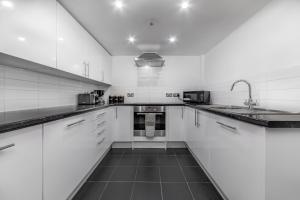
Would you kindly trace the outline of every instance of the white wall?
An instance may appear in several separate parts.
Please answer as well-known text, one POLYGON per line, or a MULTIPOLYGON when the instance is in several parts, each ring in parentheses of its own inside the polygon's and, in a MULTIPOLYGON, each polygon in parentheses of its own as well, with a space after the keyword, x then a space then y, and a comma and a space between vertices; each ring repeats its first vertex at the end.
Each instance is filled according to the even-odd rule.
POLYGON ((93 85, 84 83, 77 81, 72 80, 43 74, 29 71, 17 68, 9 67, 0 65, 0 112, 9 111, 40 108, 60 106, 73 105, 77 105, 77 94, 84 92, 89 92, 96 89, 101 89, 97 86, 93 85))
POLYGON ((125 102, 178 102, 178 98, 166 98, 166 92, 171 93, 182 93, 183 90, 196 90, 201 88, 201 71, 202 57, 198 56, 168 56, 164 57, 166 61, 165 67, 159 68, 137 68, 134 63, 134 57, 128 56, 114 56, 112 64, 112 84, 111 95, 125 95, 125 102), (135 93, 135 98, 127 98, 127 93, 135 93))
POLYGON ((247 79, 254 85, 254 98, 259 100, 261 106, 271 108, 295 111, 300 111, 300 0, 275 0, 268 5, 209 52, 205 55, 205 75, 206 89, 212 90, 213 103, 222 104, 241 104, 247 97, 246 87, 241 85, 236 88, 235 92, 230 93, 230 87, 234 80, 241 79, 247 79))

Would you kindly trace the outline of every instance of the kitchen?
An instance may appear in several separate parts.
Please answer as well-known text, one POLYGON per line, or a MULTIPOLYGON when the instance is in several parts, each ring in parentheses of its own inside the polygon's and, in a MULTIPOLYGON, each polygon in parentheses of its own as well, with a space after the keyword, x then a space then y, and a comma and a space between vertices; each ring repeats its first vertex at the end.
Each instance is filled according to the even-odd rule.
POLYGON ((184 200, 298 200, 300 195, 300 158, 297 154, 300 149, 300 97, 300 55, 300 0, 228 0, 224 1, 206 0, 84 0, 0 0, 0 200, 7 200, 88 200, 124 199, 141 200, 177 199, 184 200))

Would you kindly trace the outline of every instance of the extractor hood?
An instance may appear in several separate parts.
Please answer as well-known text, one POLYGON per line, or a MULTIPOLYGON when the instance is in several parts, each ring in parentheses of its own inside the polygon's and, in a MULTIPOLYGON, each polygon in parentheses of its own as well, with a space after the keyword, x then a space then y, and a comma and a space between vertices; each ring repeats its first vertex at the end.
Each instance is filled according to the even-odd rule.
POLYGON ((143 54, 139 56, 134 59, 135 62, 137 67, 142 67, 146 66, 155 67, 163 67, 165 61, 161 56, 156 53, 143 53, 143 54))

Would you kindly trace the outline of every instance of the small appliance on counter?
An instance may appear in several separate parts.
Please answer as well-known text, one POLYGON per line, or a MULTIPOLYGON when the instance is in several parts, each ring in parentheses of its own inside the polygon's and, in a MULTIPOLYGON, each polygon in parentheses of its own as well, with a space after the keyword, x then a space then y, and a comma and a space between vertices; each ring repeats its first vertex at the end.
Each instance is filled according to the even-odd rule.
POLYGON ((210 103, 210 92, 208 91, 186 91, 184 92, 183 93, 183 101, 187 103, 202 105, 209 105, 210 103))
POLYGON ((94 91, 90 93, 78 94, 78 105, 92 105, 101 104, 101 105, 105 104, 105 102, 102 97, 104 94, 104 90, 94 90, 94 91))
POLYGON ((82 94, 78 94, 78 105, 93 105, 97 104, 97 98, 96 94, 90 93, 86 93, 82 94))
POLYGON ((109 96, 109 104, 123 104, 124 102, 124 96, 109 96))

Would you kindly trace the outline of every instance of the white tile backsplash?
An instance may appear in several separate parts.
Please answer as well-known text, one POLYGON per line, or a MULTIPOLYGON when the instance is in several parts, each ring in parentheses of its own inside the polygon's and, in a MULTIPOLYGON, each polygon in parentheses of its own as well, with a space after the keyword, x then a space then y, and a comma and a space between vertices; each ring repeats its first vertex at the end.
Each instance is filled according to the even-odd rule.
POLYGON ((21 110, 41 108, 50 107, 72 105, 77 105, 77 93, 89 92, 97 89, 108 89, 106 88, 101 88, 98 86, 68 79, 30 71, 22 69, 11 67, 4 66, 0 66, 0 112, 8 111, 21 110))

